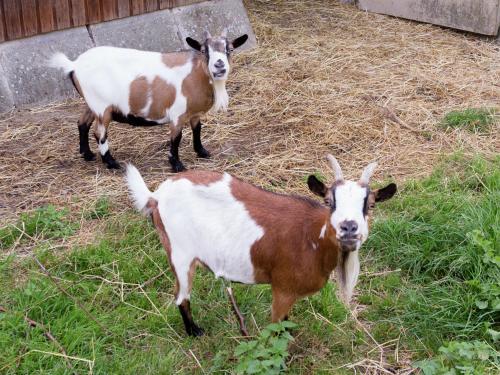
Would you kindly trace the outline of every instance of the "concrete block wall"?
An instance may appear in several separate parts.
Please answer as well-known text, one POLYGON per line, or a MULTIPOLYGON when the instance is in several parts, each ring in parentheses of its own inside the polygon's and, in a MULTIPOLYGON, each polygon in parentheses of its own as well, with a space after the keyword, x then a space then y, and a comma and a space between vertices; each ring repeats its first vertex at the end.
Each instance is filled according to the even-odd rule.
POLYGON ((444 26, 486 35, 497 35, 500 25, 500 0, 357 0, 358 7, 363 10, 395 16, 444 26))
POLYGON ((71 59, 75 59, 81 53, 94 46, 108 45, 162 52, 178 51, 189 48, 185 42, 187 35, 200 40, 204 30, 208 29, 214 35, 220 33, 224 27, 228 27, 228 37, 236 37, 245 33, 249 34, 249 39, 244 48, 250 48, 257 43, 243 4, 241 0, 213 0, 177 8, 164 10, 88 26, 64 30, 8 42, 0 43, 0 112, 8 111, 14 108, 32 104, 40 104, 71 97, 76 97, 76 93, 69 79, 65 78, 61 71, 47 67, 47 61, 54 52, 61 51, 71 59))

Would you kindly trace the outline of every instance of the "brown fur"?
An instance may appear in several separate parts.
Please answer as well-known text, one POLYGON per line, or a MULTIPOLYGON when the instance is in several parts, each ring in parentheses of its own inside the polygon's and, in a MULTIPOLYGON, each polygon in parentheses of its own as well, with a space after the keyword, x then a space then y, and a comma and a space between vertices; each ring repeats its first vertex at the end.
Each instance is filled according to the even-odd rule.
POLYGON ((187 179, 194 184, 207 186, 213 183, 221 180, 223 176, 222 174, 216 172, 199 170, 198 171, 194 170, 189 170, 178 174, 172 177, 170 180, 187 179))
POLYGON ((187 107, 186 112, 183 116, 183 124, 187 123, 193 116, 198 116, 209 111, 212 106, 214 101, 213 94, 213 88, 209 76, 207 65, 204 56, 200 54, 196 54, 193 59, 193 68, 190 74, 183 81, 181 90, 183 95, 187 98, 187 107))
POLYGON ((335 236, 335 232, 329 223, 330 210, 316 202, 306 198, 274 194, 238 180, 234 178, 231 188, 233 196, 243 203, 253 219, 264 229, 264 236, 251 247, 251 259, 255 268, 254 275, 257 283, 271 283, 273 292, 272 320, 276 321, 284 318, 293 304, 297 299, 314 293, 324 286, 338 261, 339 248, 335 236), (327 224, 327 230, 324 237, 319 239, 322 226, 327 224))
POLYGON ((175 100, 176 94, 176 90, 174 86, 165 82, 162 78, 156 77, 153 81, 151 86, 152 98, 152 103, 149 111, 148 118, 152 120, 160 119, 164 117, 167 109, 171 107, 175 100))
POLYGON ((189 59, 192 55, 192 53, 190 52, 175 52, 173 53, 167 53, 162 55, 162 61, 167 67, 172 68, 184 65, 189 59))
POLYGON ((147 102, 147 97, 146 93, 148 92, 149 86, 146 77, 142 76, 137 78, 131 83, 130 88, 129 105, 130 109, 130 113, 136 116, 140 116, 142 109, 146 106, 147 102))

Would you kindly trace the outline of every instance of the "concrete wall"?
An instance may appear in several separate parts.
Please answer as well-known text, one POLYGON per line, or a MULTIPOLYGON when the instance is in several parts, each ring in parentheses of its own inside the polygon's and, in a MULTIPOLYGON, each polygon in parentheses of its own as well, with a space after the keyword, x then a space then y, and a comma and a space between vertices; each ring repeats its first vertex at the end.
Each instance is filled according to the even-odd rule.
POLYGON ((497 35, 500 25, 500 0, 357 0, 358 7, 364 10, 425 22, 473 32, 488 35, 497 35))
POLYGON ((215 0, 172 9, 168 9, 88 26, 53 32, 29 38, 0 43, 0 113, 29 104, 39 104, 76 96, 76 92, 69 79, 65 78, 62 72, 45 66, 48 59, 55 51, 64 52, 70 59, 74 59, 80 54, 93 46, 108 45, 163 52, 176 51, 189 48, 185 42, 187 36, 200 39, 204 30, 208 29, 214 35, 220 33, 224 27, 228 27, 228 37, 236 37, 245 33, 249 34, 249 39, 244 48, 255 46, 256 42, 246 11, 241 0, 215 0))

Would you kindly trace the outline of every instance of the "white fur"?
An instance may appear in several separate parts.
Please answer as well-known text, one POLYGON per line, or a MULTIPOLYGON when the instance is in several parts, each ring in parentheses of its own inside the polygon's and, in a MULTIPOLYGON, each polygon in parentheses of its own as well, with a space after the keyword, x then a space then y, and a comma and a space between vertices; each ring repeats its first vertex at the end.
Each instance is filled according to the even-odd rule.
POLYGON ((226 81, 218 80, 212 82, 214 90, 214 103, 211 111, 226 111, 229 103, 229 98, 228 94, 226 90, 226 81))
POLYGON ((50 67, 63 69, 64 73, 68 74, 75 69, 75 65, 67 56, 60 52, 57 52, 49 59, 48 64, 50 67))
POLYGON ((332 214, 330 220, 331 224, 336 231, 337 238, 339 239, 343 234, 340 226, 342 222, 352 220, 356 222, 358 226, 358 230, 356 234, 359 236, 360 240, 358 244, 358 249, 368 236, 368 223, 366 218, 363 213, 363 206, 367 191, 367 189, 352 181, 344 181, 344 183, 337 185, 335 189, 335 210, 332 214))
MULTIPOLYGON (((176 272, 179 282, 179 293, 175 303, 179 304, 185 299, 189 299, 188 273, 191 264, 196 257, 205 264, 214 272, 215 276, 244 283, 254 283, 254 268, 251 261, 250 252, 252 245, 264 235, 264 230, 252 218, 246 209, 243 203, 235 199, 231 192, 230 185, 232 178, 229 174, 224 174, 222 179, 208 185, 197 185, 186 179, 170 180, 165 181, 151 196, 157 201, 160 215, 171 244, 171 260, 176 272)), ((127 175, 131 175, 129 186, 137 206, 140 207, 148 199, 135 197, 139 190, 148 197, 148 192, 144 186, 138 186, 136 172, 133 168, 127 175)))
POLYGON ((152 192, 148 189, 142 177, 136 167, 128 163, 126 171, 126 178, 128 189, 136 207, 140 211, 145 212, 146 205, 148 201, 152 196, 152 192))
POLYGON ((347 256, 344 262, 339 262, 336 268, 336 277, 339 288, 340 296, 344 303, 348 305, 350 302, 359 274, 360 269, 359 258, 359 251, 357 250, 352 252, 341 254, 341 256, 347 256))
POLYGON ((100 154, 104 156, 109 149, 109 145, 107 139, 105 142, 101 144, 101 142, 98 143, 98 147, 100 154))
POLYGON ((319 238, 321 239, 324 238, 326 231, 326 224, 324 224, 321 229, 319 238))
MULTIPOLYGON (((90 49, 78 57, 75 61, 71 62, 67 57, 60 53, 55 54, 50 61, 51 66, 62 68, 65 72, 74 71, 81 87, 84 98, 91 110, 97 115, 103 115, 105 110, 111 105, 115 106, 125 115, 130 113, 129 101, 130 91, 130 84, 139 77, 145 77, 150 84, 157 76, 176 88, 176 99, 161 121, 166 122, 172 121, 176 126, 179 116, 186 111, 187 101, 181 90, 182 82, 192 70, 192 61, 190 60, 183 65, 170 68, 163 63, 161 53, 103 46, 90 49)), ((148 110, 149 104, 142 111, 148 110)))

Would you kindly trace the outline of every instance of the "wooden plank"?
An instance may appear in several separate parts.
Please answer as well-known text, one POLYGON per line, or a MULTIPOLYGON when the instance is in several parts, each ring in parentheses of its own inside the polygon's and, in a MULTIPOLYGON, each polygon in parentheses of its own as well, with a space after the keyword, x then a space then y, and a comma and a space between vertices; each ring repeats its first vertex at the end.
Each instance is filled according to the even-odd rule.
POLYGON ((172 7, 177 7, 189 5, 197 3, 204 1, 205 0, 172 0, 172 7))
POLYGON ((115 0, 103 0, 102 3, 103 16, 102 17, 104 21, 112 20, 118 18, 118 14, 115 0))
POLYGON ((71 15, 72 23, 73 27, 82 26, 87 24, 87 17, 86 13, 85 0, 71 0, 71 15))
POLYGON ((131 7, 132 5, 131 14, 134 15, 143 14, 144 12, 144 4, 143 0, 131 0, 131 7))
POLYGON ((145 12, 150 12, 158 10, 159 8, 158 0, 145 0, 145 12))
POLYGON ((5 28, 4 17, 2 4, 0 0, 0 42, 5 41, 7 36, 6 37, 5 28))
POLYGON ((87 22, 91 24, 100 22, 102 19, 100 4, 100 0, 86 0, 87 4, 87 22))
POLYGON ((38 1, 39 18, 40 24, 40 30, 43 34, 43 32, 49 32, 55 30, 54 18, 53 9, 53 4, 51 0, 47 1, 38 1))
POLYGON ((22 17, 23 19, 22 21, 24 25, 24 35, 25 37, 37 34, 38 32, 38 28, 37 7, 36 0, 21 0, 22 17))
POLYGON ((65 29, 71 27, 71 18, 69 5, 68 0, 54 0, 54 6, 57 30, 65 29))
POLYGON ((172 0, 159 0, 159 8, 161 9, 165 9, 172 8, 172 0))
POLYGON ((131 15, 130 8, 130 1, 128 0, 117 0, 118 17, 120 18, 127 17, 131 15))
POLYGON ((7 39, 12 40, 23 36, 23 31, 21 21, 21 8, 20 4, 18 0, 4 0, 4 9, 5 23, 7 35, 7 39))

